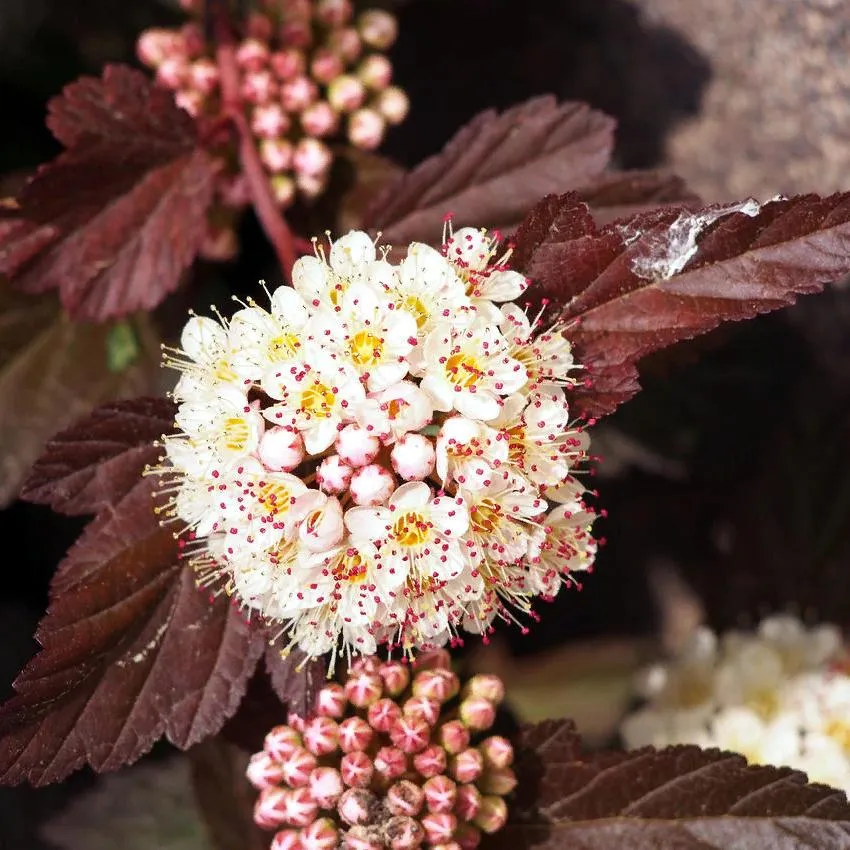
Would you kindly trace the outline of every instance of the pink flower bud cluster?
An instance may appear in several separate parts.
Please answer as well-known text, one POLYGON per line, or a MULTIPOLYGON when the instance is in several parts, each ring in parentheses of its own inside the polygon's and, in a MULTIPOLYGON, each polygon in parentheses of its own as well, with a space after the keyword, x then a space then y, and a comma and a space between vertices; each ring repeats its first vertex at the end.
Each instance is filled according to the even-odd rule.
MULTIPOLYGON (((236 50, 242 102, 274 195, 281 207, 288 207, 299 194, 307 199, 319 196, 326 187, 333 156, 327 140, 343 131, 352 145, 369 151, 379 147, 388 127, 404 120, 408 110, 407 96, 392 82, 392 65, 383 53, 396 41, 397 23, 393 15, 381 10, 366 10, 355 19, 351 0, 304 0, 287 4, 268 3, 265 10, 252 13, 244 23, 242 39, 236 50)), ((213 46, 206 42, 199 24, 192 22, 178 30, 150 29, 143 32, 136 43, 139 60, 155 71, 157 83, 173 91, 178 105, 196 117, 218 115, 221 109, 220 79, 213 46)), ((219 193, 222 206, 238 209, 248 201, 240 173, 224 175, 219 193)), ((216 227, 210 234, 209 253, 227 255, 229 237, 216 227)))
POLYGON ((258 826, 276 831, 271 846, 275 850, 331 850, 339 846, 353 850, 414 850, 420 846, 449 850, 475 850, 483 833, 493 833, 503 826, 508 815, 505 798, 516 786, 511 743, 499 736, 481 737, 494 723, 496 708, 505 693, 497 676, 474 676, 463 686, 450 668, 448 653, 440 650, 424 655, 412 666, 399 662, 381 662, 373 656, 357 659, 344 684, 328 683, 318 695, 316 715, 307 721, 297 717, 267 733, 263 750, 252 756, 246 776, 260 792, 253 814, 258 826))

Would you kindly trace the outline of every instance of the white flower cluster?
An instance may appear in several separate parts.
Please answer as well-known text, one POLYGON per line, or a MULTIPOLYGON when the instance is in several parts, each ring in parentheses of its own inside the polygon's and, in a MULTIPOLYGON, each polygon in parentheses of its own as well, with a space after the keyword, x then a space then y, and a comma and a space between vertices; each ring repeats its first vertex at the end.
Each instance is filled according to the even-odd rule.
POLYGON ((163 439, 175 488, 170 513, 189 528, 199 575, 228 578, 227 588, 245 608, 279 624, 289 643, 315 656, 334 649, 371 655, 382 642, 408 651, 454 640, 462 630, 485 634, 496 617, 514 619, 505 603, 529 613, 533 597, 552 598, 573 573, 591 567, 597 547, 590 533, 593 514, 582 502, 583 488, 571 474, 587 456, 588 437, 572 423, 564 389, 576 367, 561 325, 539 332, 536 321, 511 302, 526 289, 526 278, 506 267, 507 255, 496 258, 496 241, 485 232, 466 227, 445 237, 442 251, 415 242, 395 266, 364 232, 353 231, 294 264, 292 286, 274 290, 269 311, 251 302, 228 321, 191 317, 167 362, 183 371, 176 389, 178 434, 163 439))
POLYGON ((649 701, 647 706, 627 717, 620 728, 627 748, 689 743, 742 753, 751 764, 786 765, 807 772, 810 781, 826 783, 850 793, 850 663, 840 630, 829 624, 807 629, 797 618, 782 615, 765 618, 754 633, 729 632, 720 637, 707 628, 698 629, 682 652, 669 663, 651 667, 640 676, 639 691, 649 701))

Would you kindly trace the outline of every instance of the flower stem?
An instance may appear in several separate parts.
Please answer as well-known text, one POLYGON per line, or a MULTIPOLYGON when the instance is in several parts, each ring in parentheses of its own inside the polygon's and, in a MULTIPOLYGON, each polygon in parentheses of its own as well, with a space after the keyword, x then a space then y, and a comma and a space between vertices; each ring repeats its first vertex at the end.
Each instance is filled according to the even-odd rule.
POLYGON ((286 282, 291 282, 291 272, 296 256, 293 234, 281 213, 271 191, 270 185, 262 164, 242 107, 235 46, 230 39, 220 41, 216 53, 219 70, 224 113, 232 122, 238 134, 240 163, 248 186, 255 211, 264 230, 277 255, 286 282))

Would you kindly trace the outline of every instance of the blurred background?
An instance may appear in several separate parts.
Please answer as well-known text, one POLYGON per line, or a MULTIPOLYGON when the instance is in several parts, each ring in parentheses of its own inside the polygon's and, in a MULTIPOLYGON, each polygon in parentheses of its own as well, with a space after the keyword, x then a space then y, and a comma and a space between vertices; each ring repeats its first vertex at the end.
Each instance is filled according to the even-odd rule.
MULTIPOLYGON (((592 482, 609 517, 597 525, 607 542, 581 592, 565 592, 526 637, 503 630, 489 648, 467 646, 469 664, 504 675, 517 713, 526 719, 573 715, 593 745, 611 742, 629 699, 629 679, 640 664, 664 649, 674 649, 695 624, 704 620, 717 627, 746 623, 770 610, 793 610, 805 618, 844 621, 850 608, 850 440, 850 302, 842 285, 782 313, 726 329, 645 363, 644 392, 593 432, 601 463, 592 482)), ((398 13, 401 36, 391 52, 397 82, 408 91, 413 107, 405 124, 391 131, 381 153, 409 167, 437 150, 475 113, 545 93, 586 101, 618 118, 617 168, 669 167, 707 201, 850 189, 850 4, 841 0, 717 0, 709 7, 686 0, 400 0, 376 4, 398 13)), ((153 0, 0 0, 0 101, 6 131, 0 135, 0 197, 14 192, 29 172, 60 150, 44 126, 45 102, 81 73, 98 74, 106 62, 135 62, 134 39, 147 26, 178 24, 182 17, 175 3, 153 0)), ((143 764, 106 779, 81 772, 62 785, 41 790, 0 788, 0 846, 4 849, 110 847, 119 834, 124 847, 200 848, 207 845, 194 810, 186 763, 163 745, 143 764)), ((48 578, 84 524, 14 500, 0 514, 0 529, 7 543, 0 611, 0 695, 36 647, 30 636, 45 607, 48 578)), ((253 219, 243 223, 241 256, 231 264, 201 264, 194 270, 206 293, 239 291, 260 278, 274 279, 273 257, 253 219)), ((14 445, 6 445, 0 469, 10 480, 19 475, 14 445)), ((0 372, 11 367, 0 340, 0 372)), ((11 407, 27 401, 4 397, 0 405, 11 407)))

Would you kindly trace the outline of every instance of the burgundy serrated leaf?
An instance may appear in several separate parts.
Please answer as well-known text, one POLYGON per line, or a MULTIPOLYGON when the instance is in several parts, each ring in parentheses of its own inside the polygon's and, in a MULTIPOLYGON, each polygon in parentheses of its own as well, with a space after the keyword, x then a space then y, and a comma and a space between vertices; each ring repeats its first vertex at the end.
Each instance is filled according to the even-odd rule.
POLYGON ((564 848, 675 847, 684 850, 703 850, 707 847, 743 847, 781 846, 801 850, 805 847, 845 847, 850 841, 850 807, 843 792, 820 785, 807 785, 805 775, 786 767, 748 766, 742 756, 689 746, 607 753, 585 754, 571 721, 549 721, 521 729, 515 739, 518 795, 511 807, 510 824, 494 836, 493 845, 506 848, 564 848))
POLYGON ((326 682, 326 663, 320 658, 308 659, 301 650, 293 650, 284 656, 275 645, 268 645, 265 654, 265 665, 273 689, 278 698, 286 705, 288 710, 302 717, 312 716, 318 692, 326 682))
POLYGON ((40 504, 48 504, 57 512, 73 515, 95 513, 121 500, 137 483, 145 467, 156 462, 162 451, 153 444, 161 436, 174 430, 175 405, 168 398, 144 397, 112 403, 96 408, 91 414, 59 433, 48 442, 44 452, 34 465, 21 493, 21 499, 40 504))
POLYGON ((196 255, 206 232, 206 214, 211 202, 217 163, 199 144, 195 122, 175 105, 173 98, 135 70, 122 66, 108 66, 101 79, 84 78, 72 84, 50 104, 50 128, 69 148, 55 160, 41 168, 16 198, 16 209, 4 213, 14 224, 0 229, 0 273, 7 274, 21 290, 34 293, 58 288, 65 308, 75 319, 101 320, 156 306, 179 282, 180 276, 196 255))
POLYGON ((559 103, 550 96, 536 98, 499 114, 492 110, 478 115, 449 141, 443 151, 389 184, 364 215, 364 227, 382 231, 384 240, 401 246, 412 241, 435 242, 446 214, 451 213, 457 226, 482 226, 512 230, 530 208, 545 192, 562 192, 587 184, 607 166, 613 146, 614 120, 580 102, 559 103))
POLYGON ((546 198, 517 231, 517 267, 532 278, 533 285, 527 294, 534 300, 549 299, 562 318, 578 320, 570 332, 579 360, 588 368, 592 386, 578 389, 573 398, 578 409, 595 416, 607 414, 639 390, 636 364, 644 355, 713 329, 722 322, 749 318, 792 303, 797 295, 811 293, 850 271, 850 192, 823 198, 807 195, 760 205, 753 201, 693 211, 679 206, 645 212, 600 228, 590 224, 572 195, 561 199, 560 205, 546 198))
POLYGON ((183 749, 218 731, 237 708, 264 646, 224 595, 212 600, 196 588, 191 571, 180 562, 177 544, 170 529, 160 527, 151 507, 156 483, 149 478, 141 480, 116 506, 93 521, 61 566, 51 604, 35 636, 43 647, 15 681, 16 695, 0 708, 0 780, 8 784, 26 781, 39 785, 57 781, 85 763, 100 771, 115 769, 141 757, 162 734, 183 749))

